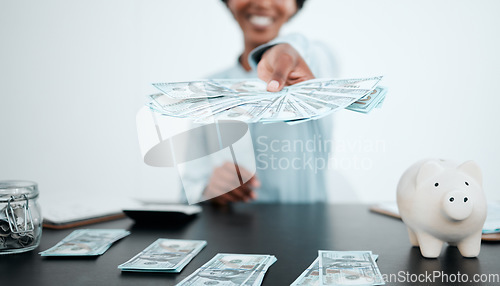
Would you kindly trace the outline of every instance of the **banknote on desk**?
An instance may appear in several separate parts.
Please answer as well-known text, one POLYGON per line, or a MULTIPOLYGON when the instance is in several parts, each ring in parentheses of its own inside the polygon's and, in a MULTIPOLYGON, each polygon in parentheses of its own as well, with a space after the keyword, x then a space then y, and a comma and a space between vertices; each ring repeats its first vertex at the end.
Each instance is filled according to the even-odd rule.
POLYGON ((319 269, 320 285, 381 285, 385 284, 384 280, 376 263, 371 251, 325 251, 319 250, 319 269))
POLYGON ((278 260, 274 256, 270 255, 242 254, 218 254, 193 273, 180 282, 177 286, 198 285, 223 285, 232 286, 243 285, 254 286, 261 285, 265 274, 270 266, 278 260))
MULTIPOLYGON (((320 284, 319 267, 319 258, 316 258, 313 262, 290 286, 319 286, 320 284)), ((373 257, 375 261, 378 259, 378 255, 374 254, 373 253, 373 257)))
POLYGON ((101 255, 115 242, 129 235, 131 232, 121 229, 81 229, 74 231, 54 246, 42 252, 40 252, 41 256, 94 256, 101 255))
POLYGON ((143 272, 158 272, 179 273, 202 249, 206 246, 207 242, 202 240, 192 240, 170 239, 160 238, 154 242, 145 249, 128 261, 118 266, 122 271, 143 272))

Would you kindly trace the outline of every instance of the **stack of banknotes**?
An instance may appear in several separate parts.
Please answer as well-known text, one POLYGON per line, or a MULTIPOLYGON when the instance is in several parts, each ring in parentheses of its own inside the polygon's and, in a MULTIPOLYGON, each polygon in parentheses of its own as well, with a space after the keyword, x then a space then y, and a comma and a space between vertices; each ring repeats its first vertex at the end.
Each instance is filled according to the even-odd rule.
POLYGON ((376 263, 378 255, 374 255, 369 251, 319 251, 319 256, 290 286, 303 286, 346 285, 383 285, 385 283, 376 263))
POLYGON ((115 242, 129 235, 131 232, 121 229, 82 229, 80 230, 76 230, 59 242, 54 246, 47 250, 39 253, 43 256, 94 256, 101 255, 115 242))
POLYGON ((238 254, 218 254, 193 273, 177 284, 177 286, 200 285, 226 285, 228 286, 245 285, 249 286, 260 285, 268 268, 278 260, 272 255, 238 254))
POLYGON ((117 267, 123 271, 148 272, 179 273, 206 245, 207 241, 197 240, 190 240, 168 239, 160 238, 154 242, 138 254, 126 262, 117 267))
POLYGON ((265 82, 255 79, 210 80, 186 82, 158 83, 152 84, 161 91, 161 93, 150 95, 149 107, 154 111, 167 116, 191 119, 199 123, 213 122, 215 120, 237 120, 249 123, 258 122, 268 123, 277 122, 285 122, 293 124, 320 118, 344 108, 363 113, 368 113, 374 108, 381 106, 388 89, 378 85, 383 76, 376 77, 347 79, 315 79, 302 82, 291 86, 287 86, 278 92, 267 92, 265 82))

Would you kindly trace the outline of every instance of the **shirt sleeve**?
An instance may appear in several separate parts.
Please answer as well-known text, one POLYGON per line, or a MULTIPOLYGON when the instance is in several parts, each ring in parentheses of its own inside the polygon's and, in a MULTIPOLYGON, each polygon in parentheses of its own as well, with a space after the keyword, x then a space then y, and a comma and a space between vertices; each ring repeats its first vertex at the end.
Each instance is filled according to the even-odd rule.
POLYGON ((256 48, 249 54, 249 63, 252 69, 256 70, 257 66, 263 55, 268 49, 278 44, 285 43, 290 44, 300 55, 306 62, 316 78, 329 77, 334 77, 338 76, 338 65, 329 47, 321 42, 309 40, 301 34, 294 33, 283 36, 280 36, 271 41, 256 48))
POLYGON ((262 57, 263 54, 270 48, 278 44, 286 43, 289 44, 297 50, 301 56, 305 59, 308 53, 308 41, 305 37, 300 34, 293 33, 295 34, 291 34, 283 36, 279 36, 273 40, 254 49, 249 55, 249 63, 252 69, 256 69, 258 63, 262 57))

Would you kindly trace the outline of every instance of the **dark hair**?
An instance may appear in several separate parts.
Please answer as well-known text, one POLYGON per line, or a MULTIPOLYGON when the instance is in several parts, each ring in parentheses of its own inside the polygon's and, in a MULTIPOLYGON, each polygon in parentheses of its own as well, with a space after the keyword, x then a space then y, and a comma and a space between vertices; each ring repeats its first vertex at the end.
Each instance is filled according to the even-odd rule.
MULTIPOLYGON (((307 0, 296 0, 297 10, 297 11, 301 9, 303 7, 304 3, 307 0)), ((227 1, 229 0, 222 0, 222 2, 224 2, 227 6, 227 1)))

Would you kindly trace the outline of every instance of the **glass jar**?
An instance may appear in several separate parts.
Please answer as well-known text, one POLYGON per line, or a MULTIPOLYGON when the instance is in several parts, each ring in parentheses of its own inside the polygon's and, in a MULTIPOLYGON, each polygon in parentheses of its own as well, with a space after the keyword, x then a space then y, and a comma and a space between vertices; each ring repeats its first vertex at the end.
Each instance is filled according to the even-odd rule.
POLYGON ((39 245, 42 231, 42 217, 40 208, 37 201, 39 193, 36 182, 8 180, 10 181, 0 181, 0 254, 18 253, 33 250, 39 245))

